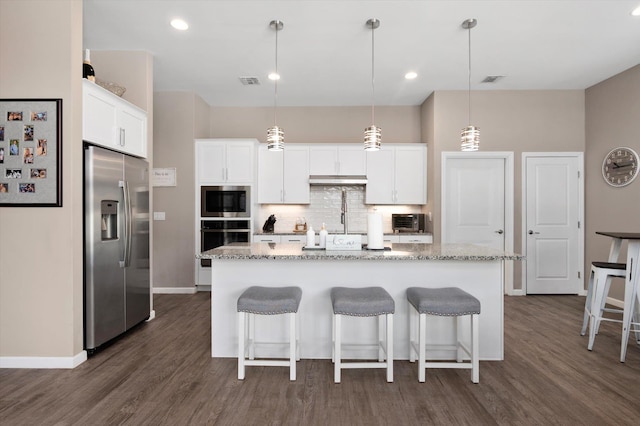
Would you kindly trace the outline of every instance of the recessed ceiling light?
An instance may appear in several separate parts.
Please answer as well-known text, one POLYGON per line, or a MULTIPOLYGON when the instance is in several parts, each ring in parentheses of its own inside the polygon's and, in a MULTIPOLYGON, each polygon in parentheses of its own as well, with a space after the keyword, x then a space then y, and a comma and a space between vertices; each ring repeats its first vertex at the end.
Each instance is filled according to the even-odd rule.
POLYGON ((180 19, 173 19, 170 23, 172 27, 178 30, 187 30, 189 27, 187 23, 184 20, 180 19))
POLYGON ((636 16, 640 16, 640 6, 636 7, 631 13, 631 15, 636 16))
POLYGON ((276 73, 270 73, 268 76, 269 79, 272 80, 278 80, 280 79, 280 75, 276 73))
POLYGON ((417 73, 412 71, 405 74, 405 79, 411 80, 416 78, 417 77, 417 73))

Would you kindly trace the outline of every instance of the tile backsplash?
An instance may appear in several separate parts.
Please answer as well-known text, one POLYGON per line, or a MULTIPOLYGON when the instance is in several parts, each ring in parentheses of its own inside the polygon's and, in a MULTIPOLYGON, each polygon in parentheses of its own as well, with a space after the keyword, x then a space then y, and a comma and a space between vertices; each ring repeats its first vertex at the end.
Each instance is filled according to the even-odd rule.
POLYGON ((344 228, 340 221, 341 214, 342 192, 343 187, 347 190, 347 198, 348 232, 361 233, 367 233, 367 212, 379 211, 383 216, 383 229, 385 233, 392 233, 391 218, 391 213, 416 213, 421 212, 421 206, 407 206, 401 205, 387 206, 365 205, 365 187, 361 185, 325 186, 310 186, 310 205, 282 205, 266 204, 260 205, 255 225, 255 232, 261 232, 263 224, 271 214, 275 214, 276 220, 274 233, 288 233, 293 232, 297 218, 304 218, 308 226, 312 226, 317 233, 324 222, 329 233, 342 233, 344 228))

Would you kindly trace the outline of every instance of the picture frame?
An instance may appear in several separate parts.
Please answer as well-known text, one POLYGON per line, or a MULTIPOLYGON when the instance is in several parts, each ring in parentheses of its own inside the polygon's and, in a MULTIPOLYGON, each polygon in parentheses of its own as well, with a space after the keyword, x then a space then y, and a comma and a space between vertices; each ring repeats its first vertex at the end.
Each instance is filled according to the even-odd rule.
POLYGON ((0 149, 2 156, 0 163, 0 207, 62 207, 62 98, 26 99, 0 99, 0 127, 2 134, 0 141, 0 149))

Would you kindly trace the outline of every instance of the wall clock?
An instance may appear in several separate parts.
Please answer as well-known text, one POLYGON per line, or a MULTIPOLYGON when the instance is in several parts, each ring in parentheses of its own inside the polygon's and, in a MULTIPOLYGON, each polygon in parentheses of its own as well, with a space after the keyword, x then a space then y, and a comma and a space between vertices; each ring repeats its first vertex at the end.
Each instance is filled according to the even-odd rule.
POLYGON ((605 157, 602 166, 602 173, 605 180, 609 185, 616 187, 622 187, 631 183, 638 176, 638 170, 639 156, 633 149, 626 147, 618 147, 611 150, 605 157))

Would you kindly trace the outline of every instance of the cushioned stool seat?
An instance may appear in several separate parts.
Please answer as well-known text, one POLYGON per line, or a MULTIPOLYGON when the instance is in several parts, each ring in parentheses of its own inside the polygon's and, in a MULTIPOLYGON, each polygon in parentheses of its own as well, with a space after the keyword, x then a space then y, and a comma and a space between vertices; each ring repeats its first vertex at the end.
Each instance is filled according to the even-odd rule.
POLYGON ((242 380, 245 376, 245 366, 290 366, 290 380, 294 381, 296 377, 296 362, 298 358, 296 316, 302 296, 302 290, 298 287, 268 287, 252 286, 243 292, 238 299, 237 304, 239 330, 238 349, 238 379, 242 380), (254 355, 255 345, 263 342, 256 342, 254 337, 255 331, 255 314, 260 315, 272 315, 289 314, 289 360, 256 360, 254 355), (250 351, 247 359, 246 349, 250 351), (249 322, 245 323, 248 315, 249 322))
POLYGON ((425 368, 466 368, 472 370, 472 381, 477 384, 479 380, 478 314, 480 314, 481 306, 479 299, 456 287, 432 288, 411 287, 406 290, 409 307, 409 345, 410 361, 415 363, 415 355, 418 354, 419 368, 419 382, 425 382, 425 368), (427 315, 440 316, 456 316, 455 335, 456 345, 426 345, 426 321, 427 315), (456 350, 456 362, 426 362, 426 349, 456 350), (457 338, 457 333, 460 317, 470 316, 471 322, 471 344, 469 348, 457 338), (415 334, 413 318, 416 314, 419 318, 418 337, 418 342, 412 340, 415 334), (470 362, 462 362, 461 350, 467 353, 470 358, 470 362))
POLYGON ((353 288, 339 287, 333 287, 330 292, 333 309, 333 345, 334 379, 335 383, 339 383, 341 379, 341 369, 362 368, 386 368, 387 382, 393 382, 393 315, 395 311, 395 302, 386 290, 380 287, 353 288), (342 362, 342 346, 354 346, 342 344, 341 337, 342 315, 361 317, 378 317, 378 342, 374 345, 378 350, 378 362, 342 362), (382 328, 386 328, 386 338, 383 337, 382 328), (383 318, 386 318, 386 327, 383 324, 383 318))

